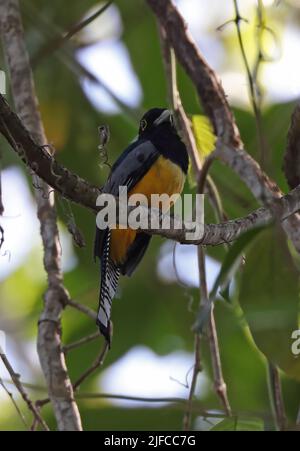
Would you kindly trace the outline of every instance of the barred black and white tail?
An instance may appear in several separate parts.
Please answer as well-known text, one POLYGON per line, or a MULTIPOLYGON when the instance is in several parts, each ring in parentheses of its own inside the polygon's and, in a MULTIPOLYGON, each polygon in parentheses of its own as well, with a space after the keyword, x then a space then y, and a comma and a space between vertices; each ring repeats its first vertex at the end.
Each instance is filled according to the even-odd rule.
POLYGON ((103 253, 101 257, 101 282, 99 304, 97 319, 97 324, 99 327, 100 331, 104 336, 110 345, 111 337, 110 323, 112 302, 115 295, 118 285, 120 273, 120 268, 116 266, 114 262, 111 260, 110 255, 111 231, 107 229, 107 231, 103 248, 103 253))

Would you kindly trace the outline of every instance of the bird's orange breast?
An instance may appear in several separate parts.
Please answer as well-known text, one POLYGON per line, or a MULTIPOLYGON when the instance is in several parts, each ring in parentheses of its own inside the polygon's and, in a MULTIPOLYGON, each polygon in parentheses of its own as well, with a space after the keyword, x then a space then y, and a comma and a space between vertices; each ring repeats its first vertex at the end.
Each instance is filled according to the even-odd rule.
MULTIPOLYGON (((179 166, 171 162, 170 160, 160 156, 144 176, 133 188, 128 194, 143 194, 148 199, 148 206, 150 206, 151 198, 151 194, 166 194, 170 196, 181 193, 185 182, 185 175, 179 166)), ((128 249, 135 239, 137 231, 130 229, 112 229, 110 256, 115 263, 120 264, 125 261, 128 249)), ((168 208, 162 205, 162 209, 166 212, 168 208)))

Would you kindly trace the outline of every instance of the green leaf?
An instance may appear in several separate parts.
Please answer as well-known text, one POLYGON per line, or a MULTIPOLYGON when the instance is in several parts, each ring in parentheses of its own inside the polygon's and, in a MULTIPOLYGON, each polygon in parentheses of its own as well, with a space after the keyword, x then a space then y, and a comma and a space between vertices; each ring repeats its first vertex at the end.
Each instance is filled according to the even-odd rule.
POLYGON ((270 362, 282 369, 291 377, 300 380, 300 358, 292 354, 292 333, 299 328, 298 322, 299 300, 299 273, 296 268, 289 252, 285 237, 282 231, 276 228, 266 230, 256 238, 248 252, 244 269, 242 273, 240 293, 240 303, 254 340, 257 346, 270 362))
POLYGON ((219 272, 210 295, 211 302, 214 302, 220 287, 225 287, 232 278, 236 271, 240 265, 243 254, 248 246, 256 237, 262 230, 264 228, 260 227, 248 231, 242 235, 239 239, 235 241, 233 245, 231 245, 219 272))
POLYGON ((227 418, 223 420, 214 426, 210 431, 264 431, 264 424, 262 420, 257 418, 241 419, 235 417, 227 418))
POLYGON ((230 281, 238 268, 240 267, 241 261, 244 252, 247 247, 260 232, 264 228, 260 227, 244 233, 238 240, 237 239, 229 249, 213 287, 209 299, 209 303, 203 306, 199 313, 199 314, 193 329, 201 334, 210 314, 214 302, 215 302, 219 289, 223 289, 223 295, 227 297, 228 295, 228 288, 230 281))
POLYGON ((193 130, 196 141, 197 147, 201 157, 205 158, 213 151, 215 147, 216 137, 214 133, 212 125, 208 117, 203 115, 192 115, 192 122, 193 130))

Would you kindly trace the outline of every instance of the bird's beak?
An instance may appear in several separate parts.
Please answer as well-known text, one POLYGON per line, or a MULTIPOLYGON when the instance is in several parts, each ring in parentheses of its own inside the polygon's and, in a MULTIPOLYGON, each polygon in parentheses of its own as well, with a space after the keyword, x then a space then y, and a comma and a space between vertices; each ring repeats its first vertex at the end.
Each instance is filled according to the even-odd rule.
POLYGON ((156 126, 164 122, 166 122, 170 121, 170 117, 172 113, 171 112, 170 110, 166 110, 154 121, 154 125, 156 126))

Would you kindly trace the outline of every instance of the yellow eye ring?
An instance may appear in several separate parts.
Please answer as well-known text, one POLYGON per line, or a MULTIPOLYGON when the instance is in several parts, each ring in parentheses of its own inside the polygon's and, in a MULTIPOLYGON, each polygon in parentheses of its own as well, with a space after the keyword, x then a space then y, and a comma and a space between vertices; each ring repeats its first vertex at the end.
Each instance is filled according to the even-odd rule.
POLYGON ((140 126, 141 130, 144 131, 147 127, 147 122, 144 118, 142 121, 141 119, 140 126))

